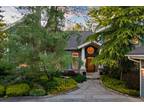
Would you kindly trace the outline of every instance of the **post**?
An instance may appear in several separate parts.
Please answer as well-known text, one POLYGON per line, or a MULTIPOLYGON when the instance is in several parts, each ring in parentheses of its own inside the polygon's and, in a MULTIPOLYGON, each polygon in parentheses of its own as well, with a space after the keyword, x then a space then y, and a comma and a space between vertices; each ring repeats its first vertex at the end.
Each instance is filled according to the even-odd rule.
POLYGON ((86 71, 85 66, 85 48, 82 48, 81 53, 81 59, 83 63, 80 69, 81 73, 82 72, 86 71))
POLYGON ((144 60, 140 60, 140 97, 144 97, 144 60))

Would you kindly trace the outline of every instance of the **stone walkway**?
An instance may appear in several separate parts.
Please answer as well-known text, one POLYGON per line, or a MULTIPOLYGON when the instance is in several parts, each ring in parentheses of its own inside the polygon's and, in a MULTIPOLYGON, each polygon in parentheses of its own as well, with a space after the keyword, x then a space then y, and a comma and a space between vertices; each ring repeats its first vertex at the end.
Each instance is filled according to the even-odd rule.
POLYGON ((99 80, 89 80, 81 84, 79 84, 79 89, 73 91, 65 94, 63 94, 56 96, 49 96, 33 97, 29 97, 31 96, 25 97, 13 97, 6 99, 1 98, 0 101, 5 101, 22 102, 53 102, 138 102, 143 101, 139 98, 136 98, 125 95, 120 94, 118 93, 112 92, 112 91, 105 88, 101 85, 99 80))

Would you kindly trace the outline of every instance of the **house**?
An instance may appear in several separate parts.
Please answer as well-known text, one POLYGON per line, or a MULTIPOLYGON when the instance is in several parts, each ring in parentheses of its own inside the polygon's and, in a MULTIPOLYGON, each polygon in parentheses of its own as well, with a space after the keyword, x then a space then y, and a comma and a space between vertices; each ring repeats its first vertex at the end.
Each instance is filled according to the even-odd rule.
POLYGON ((144 46, 140 46, 142 47, 139 47, 134 50, 130 52, 126 55, 129 59, 130 60, 131 60, 140 64, 140 96, 142 96, 143 98, 144 94, 144 46))
POLYGON ((99 52, 99 47, 102 45, 98 42, 94 41, 86 41, 87 37, 93 34, 94 33, 87 31, 83 31, 85 32, 76 32, 71 35, 68 41, 68 44, 66 48, 64 49, 67 51, 71 54, 72 58, 72 62, 69 68, 70 69, 75 70, 77 72, 82 72, 93 73, 98 71, 98 65, 93 64, 92 62, 94 58, 95 57, 97 56, 99 52))

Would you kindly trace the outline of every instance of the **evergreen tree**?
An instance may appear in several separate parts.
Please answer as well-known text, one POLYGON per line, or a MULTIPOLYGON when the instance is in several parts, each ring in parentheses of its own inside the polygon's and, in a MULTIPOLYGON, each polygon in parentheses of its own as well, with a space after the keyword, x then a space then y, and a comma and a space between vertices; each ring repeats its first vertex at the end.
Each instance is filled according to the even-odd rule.
POLYGON ((126 65, 123 65, 128 63, 127 60, 127 58, 125 58, 125 54, 126 54, 134 48, 134 44, 133 40, 135 39, 139 41, 140 42, 144 36, 144 15, 143 10, 144 12, 144 7, 101 7, 97 8, 94 8, 89 11, 89 15, 98 23, 97 29, 101 30, 101 31, 96 33, 87 40, 94 40, 101 41, 103 42, 101 47, 100 50, 100 54, 96 57, 95 62, 95 63, 100 64, 104 64, 110 67, 118 67, 120 71, 125 71, 122 69, 127 69, 126 65))
POLYGON ((65 47, 68 34, 68 33, 55 30, 49 31, 48 32, 47 27, 42 27, 40 22, 41 20, 41 8, 39 7, 37 7, 32 9, 32 13, 24 17, 22 22, 9 29, 8 35, 9 33, 8 40, 9 38, 8 47, 9 51, 7 55, 9 59, 9 61, 17 66, 18 66, 21 64, 27 64, 27 65, 33 73, 40 73, 40 71, 42 71, 46 73, 50 80, 52 78, 51 76, 53 72, 62 71, 65 67, 69 59, 65 51, 64 52, 64 47, 65 47))

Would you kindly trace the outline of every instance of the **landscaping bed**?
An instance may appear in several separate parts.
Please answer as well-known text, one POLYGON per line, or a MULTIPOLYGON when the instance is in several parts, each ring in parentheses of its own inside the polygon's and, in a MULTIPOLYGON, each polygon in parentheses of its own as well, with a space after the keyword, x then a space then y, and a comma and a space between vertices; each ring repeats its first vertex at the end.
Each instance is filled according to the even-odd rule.
POLYGON ((105 86, 109 88, 124 94, 127 94, 131 96, 135 96, 138 97, 139 95, 139 91, 134 89, 130 89, 127 87, 126 86, 124 81, 121 81, 110 77, 105 75, 102 75, 101 78, 102 82, 104 85, 105 86))
POLYGON ((67 70, 66 72, 65 70, 63 74, 62 72, 63 76, 67 76, 72 78, 73 79, 78 83, 81 83, 87 80, 86 76, 76 72, 73 70, 67 70))
POLYGON ((45 76, 41 76, 41 78, 40 76, 38 80, 35 79, 31 81, 31 84, 26 82, 26 81, 19 82, 19 83, 4 85, 5 84, 0 84, 0 97, 5 97, 22 96, 40 96, 49 95, 53 95, 65 92, 77 88, 77 82, 71 78, 69 77, 65 78, 59 77, 55 77, 51 80, 47 80, 49 79, 45 76))

